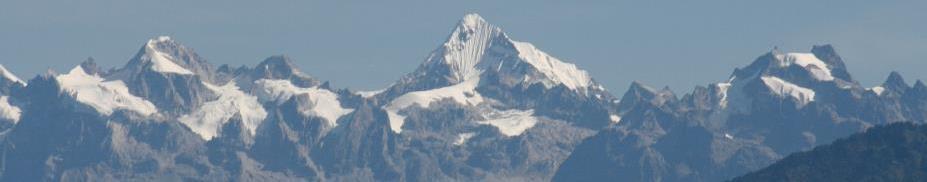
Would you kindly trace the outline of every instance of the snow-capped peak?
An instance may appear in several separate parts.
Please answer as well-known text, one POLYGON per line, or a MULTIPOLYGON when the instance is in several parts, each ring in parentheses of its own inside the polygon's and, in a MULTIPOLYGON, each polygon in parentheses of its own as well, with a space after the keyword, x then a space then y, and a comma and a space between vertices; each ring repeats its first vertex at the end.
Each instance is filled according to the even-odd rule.
POLYGON ((459 24, 460 27, 467 27, 473 29, 475 29, 481 27, 494 27, 487 22, 480 15, 476 13, 469 13, 464 16, 461 20, 459 24))
POLYGON ((174 57, 169 54, 164 52, 159 48, 159 44, 172 43, 174 42, 170 37, 166 36, 159 36, 159 37, 151 39, 148 41, 144 49, 145 53, 140 59, 146 60, 151 62, 150 69, 157 72, 166 73, 172 73, 184 75, 192 75, 193 72, 177 64, 174 57))
POLYGON ((128 77, 137 76, 141 73, 146 72, 151 72, 160 73, 163 75, 199 75, 201 79, 211 83, 214 76, 215 68, 191 49, 187 47, 167 36, 160 36, 148 40, 139 50, 135 55, 124 67, 113 74, 107 74, 107 78, 118 79, 127 79, 128 77))
POLYGON ((712 88, 717 100, 719 108, 731 109, 735 112, 749 112, 752 100, 747 92, 751 92, 746 88, 752 83, 759 82, 766 86, 773 95, 784 98, 794 98, 800 108, 815 101, 815 91, 812 86, 804 85, 807 81, 818 81, 829 82, 839 78, 845 81, 851 78, 843 71, 843 64, 829 46, 816 46, 811 53, 783 53, 776 48, 760 57, 748 66, 736 69, 728 81, 714 84, 712 88), (810 78, 801 78, 789 73, 796 67, 801 71, 808 74, 810 78), (823 61, 819 54, 824 55, 823 61))
POLYGON ((173 41, 171 37, 167 36, 159 36, 155 39, 151 39, 149 42, 157 40, 158 42, 162 42, 173 41))
POLYGON ((0 65, 0 76, 1 76, 6 79, 14 82, 19 83, 23 85, 26 85, 27 83, 8 70, 2 65, 0 65))
POLYGON ((797 65, 802 67, 809 71, 814 78, 821 81, 830 81, 834 80, 834 76, 832 74, 828 64, 821 60, 817 58, 814 54, 810 53, 790 53, 780 54, 774 52, 780 67, 786 67, 792 65, 797 65))
POLYGON ((459 83, 469 78, 473 78, 483 71, 476 67, 482 60, 485 55, 487 50, 493 45, 495 40, 497 44, 504 40, 508 39, 501 30, 501 29, 485 21, 478 14, 468 14, 463 18, 447 40, 435 55, 434 53, 428 62, 444 63, 451 72, 449 76, 453 83, 459 83))
POLYGON ((445 43, 431 54, 424 65, 411 76, 417 77, 428 77, 442 79, 446 79, 448 86, 464 82, 468 79, 476 78, 487 72, 495 72, 512 80, 530 84, 541 83, 549 88, 562 84, 571 89, 577 90, 591 86, 592 82, 588 74, 573 64, 566 63, 538 49, 530 43, 514 41, 507 36, 500 28, 487 22, 477 14, 468 14, 458 24, 445 43), (447 70, 447 72, 433 73, 441 70, 447 70))
POLYGON ((318 85, 318 81, 311 77, 307 74, 303 73, 289 57, 284 55, 275 55, 267 58, 256 66, 252 74, 252 78, 257 79, 288 79, 294 81, 297 86, 306 87, 310 87, 318 85))

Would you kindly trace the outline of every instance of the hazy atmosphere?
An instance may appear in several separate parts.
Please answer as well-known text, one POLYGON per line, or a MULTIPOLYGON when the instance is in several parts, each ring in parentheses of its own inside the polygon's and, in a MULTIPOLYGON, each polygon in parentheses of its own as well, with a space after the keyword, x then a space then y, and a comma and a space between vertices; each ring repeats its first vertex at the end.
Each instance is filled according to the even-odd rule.
POLYGON ((622 93, 633 79, 659 87, 667 85, 679 92, 688 92, 694 86, 725 80, 734 68, 749 64, 753 59, 777 46, 783 51, 808 52, 814 44, 833 44, 854 75, 865 86, 877 85, 893 70, 899 70, 909 82, 927 78, 927 61, 920 52, 927 49, 926 1, 840 1, 716 2, 694 1, 665 2, 588 1, 581 3, 537 3, 533 1, 381 1, 332 4, 328 2, 308 1, 124 1, 107 0, 63 1, 7 0, 0 2, 0 63, 22 77, 30 78, 50 68, 62 72, 88 57, 93 57, 104 67, 121 67, 134 55, 147 39, 161 35, 168 35, 190 47, 214 64, 252 65, 271 55, 285 54, 295 59, 304 71, 322 80, 332 81, 335 87, 369 90, 385 87, 418 66, 432 50, 442 43, 454 25, 464 14, 474 12, 503 29, 514 39, 533 43, 542 50, 589 71, 592 77, 616 94, 622 93))
POLYGON ((44 181, 578 181, 708 182, 713 181, 927 181, 927 82, 927 61, 922 52, 927 49, 927 1, 782 1, 770 2, 714 1, 640 2, 616 1, 374 1, 146 1, 90 0, 82 1, 0 0, 0 133, 0 182, 44 181))

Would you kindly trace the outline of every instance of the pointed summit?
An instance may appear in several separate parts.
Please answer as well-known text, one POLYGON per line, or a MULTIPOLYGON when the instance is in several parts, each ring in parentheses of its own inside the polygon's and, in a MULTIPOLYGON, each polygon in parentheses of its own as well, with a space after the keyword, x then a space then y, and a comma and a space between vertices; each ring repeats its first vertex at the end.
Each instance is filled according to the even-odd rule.
POLYGON ((813 46, 811 51, 816 57, 824 62, 829 65, 831 70, 834 77, 839 78, 843 80, 852 82, 852 78, 846 68, 845 64, 840 56, 836 52, 832 45, 828 44, 823 45, 817 45, 813 46))
POLYGON ((642 83, 637 81, 633 81, 630 86, 628 92, 639 93, 651 94, 655 94, 656 93, 656 89, 653 88, 642 83))
POLYGON ((476 13, 469 13, 464 16, 460 21, 458 25, 458 27, 473 30, 483 28, 497 28, 490 24, 484 19, 479 15, 476 13))
POLYGON ((541 82, 546 88, 551 88, 561 85, 576 91, 584 90, 594 83, 585 71, 572 64, 564 62, 540 50, 530 43, 520 42, 512 40, 499 28, 487 22, 477 14, 467 14, 459 22, 442 46, 433 51, 423 64, 414 72, 403 78, 390 92, 401 92, 425 90, 449 86, 462 83, 468 80, 485 78, 492 79, 497 79, 508 87, 520 85, 525 86, 541 82))
POLYGON ((927 101, 927 86, 923 81, 919 80, 917 80, 913 87, 907 92, 905 93, 909 99, 907 100, 918 100, 914 102, 920 102, 927 101))
POLYGON ((153 42, 158 43, 173 42, 172 38, 168 36, 159 36, 155 38, 149 40, 149 44, 151 44, 153 42))
POLYGON ((179 43, 170 37, 166 36, 160 36, 148 40, 140 49, 138 53, 133 58, 122 70, 136 73, 147 70, 165 74, 188 75, 200 75, 206 77, 206 80, 210 80, 211 76, 214 71, 213 67, 192 50, 179 43))
POLYGON ((630 86, 627 92, 622 96, 621 101, 619 105, 619 110, 623 112, 630 110, 637 106, 641 103, 650 103, 654 106, 658 106, 662 105, 668 101, 674 100, 675 97, 671 90, 667 87, 661 90, 657 90, 653 88, 636 81, 634 81, 630 86))
POLYGON ((295 74, 301 74, 301 71, 298 69, 290 58, 284 55, 275 55, 267 58, 263 61, 257 65, 255 72, 267 78, 273 78, 286 77, 295 74))
POLYGON ((823 60, 829 64, 829 65, 833 65, 838 64, 843 65, 842 59, 839 56, 834 49, 832 45, 828 44, 823 44, 825 45, 816 45, 812 46, 812 48, 811 52, 815 55, 822 60, 823 60))
POLYGON ((158 108, 162 108, 165 114, 172 116, 189 112, 198 107, 214 94, 205 85, 210 84, 218 85, 214 82, 217 78, 216 69, 191 49, 181 44, 168 36, 160 36, 148 40, 124 67, 106 74, 105 79, 110 80, 123 80, 131 93, 148 100, 155 104, 158 108))
POLYGON ((819 82, 835 82, 839 84, 844 84, 853 83, 846 71, 843 67, 842 63, 833 51, 832 47, 826 45, 822 46, 813 46, 812 53, 780 52, 777 48, 759 57, 746 67, 735 69, 728 83, 738 83, 742 84, 751 83, 755 81, 767 81, 782 82, 804 87, 811 87, 809 85, 819 82), (837 64, 841 65, 832 65, 832 63, 837 64), (763 80, 760 78, 768 78, 763 80))
POLYGON ((87 73, 92 75, 95 74, 99 74, 101 69, 97 64, 95 61, 96 60, 92 57, 88 57, 85 61, 80 64, 80 68, 81 66, 87 73))
POLYGON ((288 56, 282 55, 275 55, 267 58, 255 67, 254 71, 252 73, 252 78, 257 79, 285 79, 293 81, 297 86, 304 87, 310 87, 318 85, 318 81, 303 73, 288 56))
POLYGON ((432 56, 428 62, 432 64, 437 64, 448 67, 450 73, 449 77, 451 83, 458 83, 474 77, 481 73, 476 66, 481 60, 489 48, 496 44, 502 44, 509 41, 501 29, 490 24, 477 14, 473 13, 465 16, 458 24, 445 43, 432 56))
POLYGON ((628 92, 627 90, 622 98, 622 104, 628 103, 629 104, 637 104, 633 102, 645 101, 649 100, 653 98, 658 94, 657 90, 638 81, 633 81, 629 87, 628 92))
POLYGON ((926 93, 927 93, 927 85, 926 85, 920 80, 919 80, 914 84, 913 89, 915 92, 926 93))
POLYGON ((893 71, 882 85, 882 87, 883 87, 890 90, 899 91, 903 91, 908 90, 909 86, 906 82, 901 75, 901 74, 896 71, 893 71))
POLYGON ((148 61, 151 65, 150 68, 155 71, 165 73, 173 73, 186 75, 193 74, 193 72, 188 70, 177 64, 177 62, 174 57, 167 53, 161 50, 161 47, 168 48, 173 48, 178 47, 176 43, 169 37, 165 36, 161 36, 155 39, 150 39, 143 49, 145 53, 141 59, 148 61))

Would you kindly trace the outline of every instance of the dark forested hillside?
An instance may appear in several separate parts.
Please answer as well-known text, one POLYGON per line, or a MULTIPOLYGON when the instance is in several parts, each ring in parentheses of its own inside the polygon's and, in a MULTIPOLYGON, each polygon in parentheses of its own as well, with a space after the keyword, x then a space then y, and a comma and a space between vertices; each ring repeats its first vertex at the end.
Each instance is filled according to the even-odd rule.
POLYGON ((735 179, 733 181, 886 181, 927 181, 927 164, 924 159, 927 155, 927 126, 907 123, 897 123, 873 128, 864 133, 854 135, 848 138, 838 140, 831 144, 818 147, 811 151, 796 153, 766 168, 735 179))

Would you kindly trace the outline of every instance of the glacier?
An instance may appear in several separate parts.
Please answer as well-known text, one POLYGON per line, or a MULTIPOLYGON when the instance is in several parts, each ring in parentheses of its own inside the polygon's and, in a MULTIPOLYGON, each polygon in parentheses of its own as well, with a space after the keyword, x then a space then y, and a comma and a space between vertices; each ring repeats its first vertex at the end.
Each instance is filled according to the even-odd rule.
POLYGON ((123 81, 119 80, 107 81, 96 75, 88 75, 82 67, 79 66, 74 68, 67 74, 60 75, 56 77, 57 82, 60 86, 62 92, 70 95, 77 101, 93 108, 100 113, 104 115, 110 115, 116 110, 128 110, 146 116, 157 113, 157 108, 150 102, 144 99, 131 94, 123 81))
POLYGON ((217 86, 207 83, 203 83, 207 88, 218 96, 215 100, 209 101, 204 104, 189 114, 180 117, 178 120, 189 127, 198 134, 205 140, 210 140, 219 134, 219 129, 237 115, 241 118, 245 128, 252 136, 256 134, 257 129, 267 116, 266 112, 256 97, 241 91, 234 81, 221 86, 217 86))
POLYGON ((341 102, 338 98, 337 94, 325 89, 321 89, 316 87, 308 88, 297 87, 287 80, 276 80, 263 79, 255 81, 255 93, 262 102, 272 102, 279 105, 296 97, 301 104, 299 109, 304 116, 314 116, 322 118, 332 127, 336 127, 339 118, 352 112, 352 109, 342 107, 341 102))
POLYGON ((789 82, 781 79, 777 77, 767 76, 760 77, 768 88, 774 93, 780 96, 788 96, 794 98, 800 106, 808 105, 807 104, 814 101, 815 93, 813 90, 796 85, 789 82))

